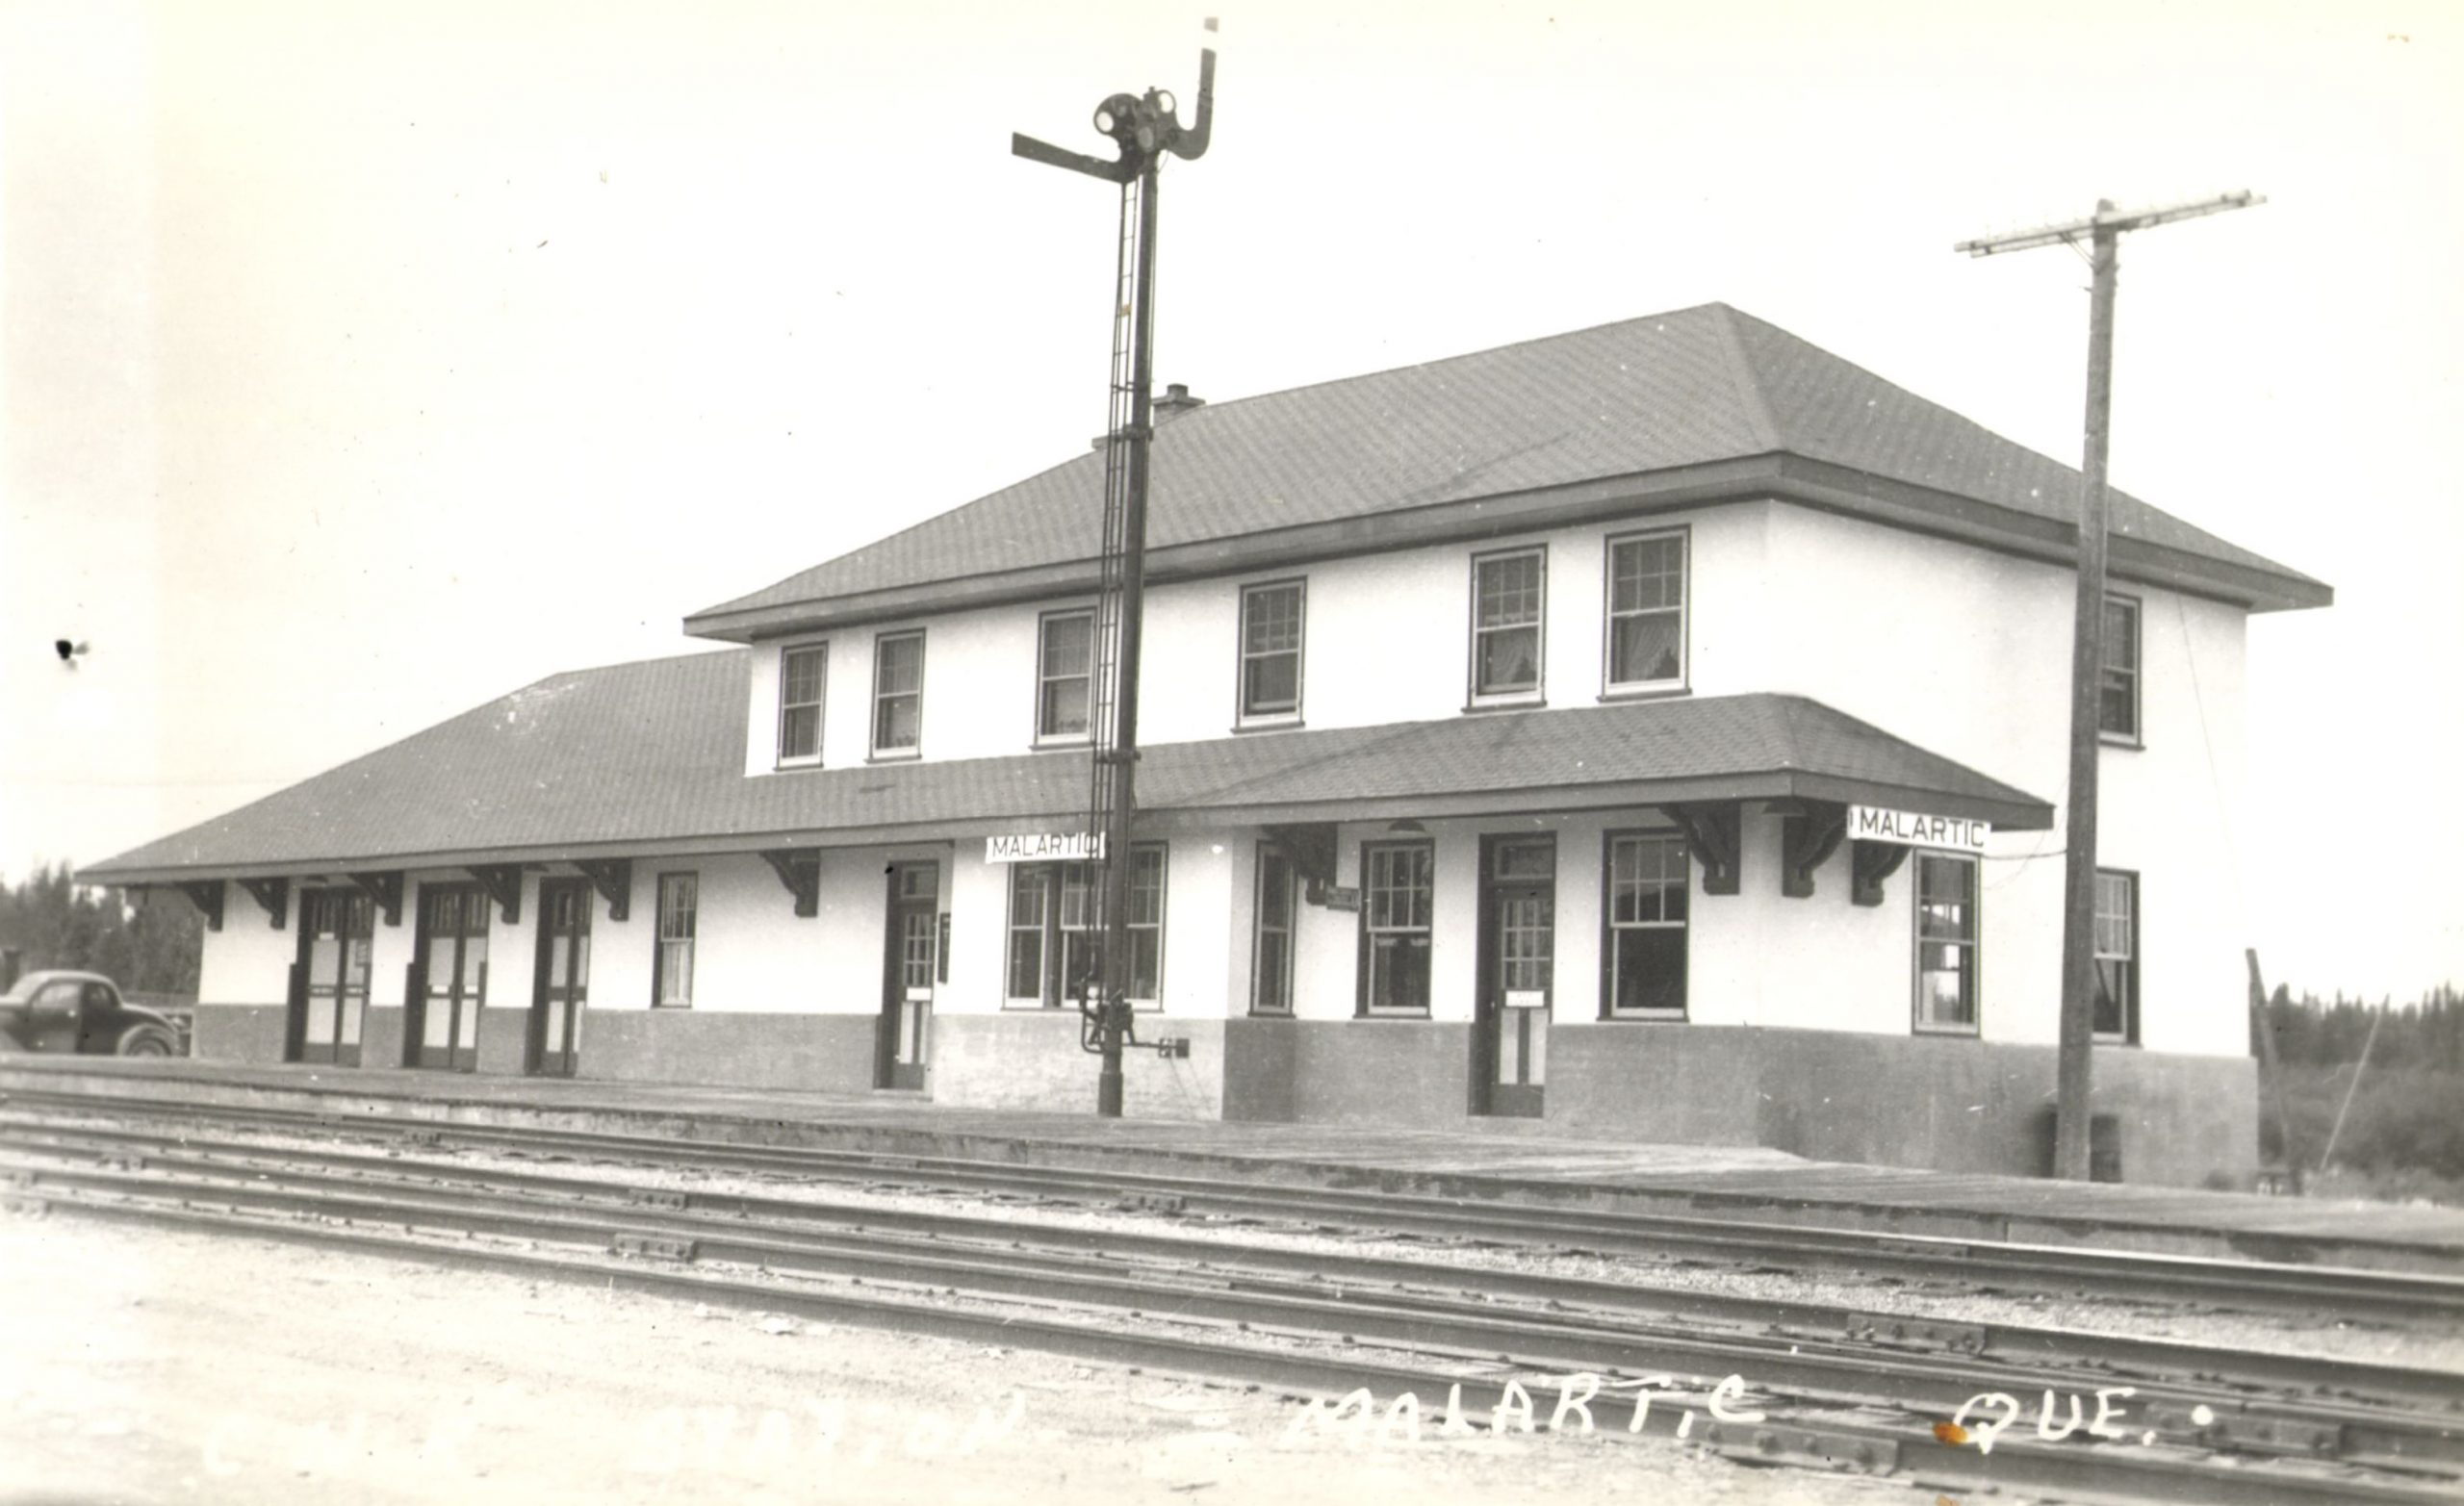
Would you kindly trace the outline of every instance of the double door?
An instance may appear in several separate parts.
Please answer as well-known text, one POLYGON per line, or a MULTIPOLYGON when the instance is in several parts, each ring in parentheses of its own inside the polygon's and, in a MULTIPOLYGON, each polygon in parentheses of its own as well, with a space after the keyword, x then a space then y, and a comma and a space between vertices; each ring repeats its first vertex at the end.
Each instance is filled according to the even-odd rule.
POLYGON ((591 936, 590 886, 580 879, 545 879, 540 883, 538 957, 526 1048, 526 1068, 531 1075, 572 1077, 577 1072, 581 1021, 587 1000, 591 936))
POLYGON ((475 1071, 479 1014, 485 996, 488 962, 490 902, 477 884, 426 884, 420 891, 417 945, 406 1024, 405 1064, 413 1067, 463 1071, 475 1071))
POLYGON ((373 906, 368 894, 342 888, 308 888, 300 894, 298 945, 288 1027, 291 1060, 354 1066, 361 1063, 362 1034, 370 987, 373 906))

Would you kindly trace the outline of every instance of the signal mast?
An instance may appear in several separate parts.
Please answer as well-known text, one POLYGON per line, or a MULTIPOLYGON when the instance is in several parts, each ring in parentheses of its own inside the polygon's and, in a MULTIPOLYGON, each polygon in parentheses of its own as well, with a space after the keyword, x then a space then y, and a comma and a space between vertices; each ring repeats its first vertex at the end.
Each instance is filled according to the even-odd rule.
MULTIPOLYGON (((1215 50, 1202 48, 1195 124, 1183 128, 1171 93, 1158 89, 1110 95, 1093 112, 1094 129, 1115 140, 1119 156, 1109 162, 1013 133, 1013 154, 1120 185, 1120 206, 1106 455, 1100 583, 1092 644, 1091 827, 1100 837, 1100 886, 1091 892, 1101 937, 1097 978, 1079 979, 1083 1048, 1101 1057, 1097 1112, 1113 1118, 1121 1114, 1123 1045, 1136 1044, 1130 996, 1134 959, 1127 931, 1131 871, 1130 831, 1134 814, 1144 546, 1152 421, 1151 388, 1159 171, 1167 154, 1194 161, 1204 153, 1210 140, 1215 50)), ((1203 27, 1211 37, 1218 23, 1210 16, 1203 27)))

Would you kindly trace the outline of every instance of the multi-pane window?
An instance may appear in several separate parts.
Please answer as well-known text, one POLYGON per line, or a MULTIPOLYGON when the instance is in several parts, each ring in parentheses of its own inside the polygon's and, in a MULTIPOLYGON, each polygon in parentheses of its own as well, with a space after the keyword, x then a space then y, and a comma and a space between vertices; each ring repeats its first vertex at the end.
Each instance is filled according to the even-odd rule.
MULTIPOLYGON (((1010 907, 1007 996, 1012 1002, 1056 1007, 1076 1004, 1082 989, 1091 998, 1100 987, 1103 869, 1093 864, 1020 865, 1013 873, 1010 907)), ((1128 995, 1133 1004, 1152 1007, 1160 999, 1166 852, 1162 844, 1133 847, 1127 895, 1127 940, 1130 951, 1128 995)))
POLYGON ((1609 690, 1682 686, 1685 671, 1686 535, 1682 530, 1612 540, 1607 549, 1606 686, 1609 690))
POLYGON ((1049 614, 1040 621, 1037 738, 1041 739, 1068 739, 1085 737, 1091 732, 1093 629, 1093 613, 1086 611, 1049 614))
POLYGON ((1684 1018, 1686 1004, 1687 925, 1691 863, 1683 838, 1674 833, 1613 834, 1608 840, 1608 884, 1605 1012, 1614 1017, 1684 1018))
POLYGON ((1270 843, 1258 847, 1255 932, 1252 972, 1252 1012, 1277 1014, 1291 1013, 1292 1002, 1296 884, 1292 859, 1284 850, 1270 843))
POLYGON ((1244 722, 1297 718, 1300 707, 1304 595, 1302 582, 1294 581, 1247 587, 1242 594, 1240 719, 1244 722))
POLYGON ((1475 699, 1536 696, 1541 691, 1542 624, 1545 569, 1542 551, 1537 549, 1476 558, 1474 563, 1473 660, 1472 690, 1475 699))
POLYGON ((826 679, 827 645, 810 645, 784 649, 781 662, 781 718, 779 739, 779 763, 817 761, 821 751, 822 706, 826 679))
POLYGON ((1971 856, 1920 851, 1916 855, 1916 983, 1915 1025, 1918 1030, 1973 1032, 1977 1025, 1977 863, 1971 856))
POLYGON ((2141 645, 2139 602, 2128 598, 2109 597, 2104 603, 2098 709, 2098 731, 2108 739, 2136 744, 2141 738, 2141 645))
POLYGON ((1009 937, 1006 997, 1014 1001, 1046 1003, 1044 943, 1051 883, 1044 866, 1021 864, 1013 868, 1009 912, 1009 937))
POLYGON ((924 633, 920 630, 879 636, 875 645, 872 752, 875 756, 897 756, 916 753, 920 749, 921 696, 924 661, 924 633))
POLYGON ((2096 983, 2092 1031, 2096 1039, 2118 1042, 2135 1042, 2138 1037, 2139 1009, 2138 881, 2135 874, 2100 869, 2095 876, 2093 948, 2096 983))
POLYGON ((698 897, 697 875, 690 873, 660 874, 657 883, 657 917, 654 1005, 665 1007, 687 1007, 691 1004, 698 897))
POLYGON ((1371 845, 1365 849, 1362 923, 1363 967, 1363 1010, 1367 1013, 1425 1013, 1429 1001, 1433 858, 1431 845, 1424 843, 1371 845))

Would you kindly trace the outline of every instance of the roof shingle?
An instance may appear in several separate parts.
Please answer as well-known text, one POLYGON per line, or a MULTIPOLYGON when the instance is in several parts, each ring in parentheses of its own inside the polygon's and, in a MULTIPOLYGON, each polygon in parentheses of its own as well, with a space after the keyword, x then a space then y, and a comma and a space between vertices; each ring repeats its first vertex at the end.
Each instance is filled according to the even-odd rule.
MULTIPOLYGON (((560 674, 216 819, 88 868, 84 878, 128 883, 258 869, 323 871, 625 849, 628 844, 815 845, 983 830, 995 823, 1072 817, 1087 802, 1089 764, 1083 752, 743 776, 740 762, 745 731, 745 653, 737 650, 560 674)), ((1503 809, 1577 808, 1609 800, 1807 797, 1886 800, 2037 830, 2050 824, 2050 808, 2032 796, 1811 701, 1784 695, 1741 695, 1562 710, 1496 713, 1364 728, 1305 730, 1147 747, 1141 762, 1141 809, 1157 821, 1324 819, 1396 801, 1503 809)))
MULTIPOLYGON (((1159 428, 1155 440, 1147 543, 1155 549, 1774 453, 1793 454, 2067 524, 2074 514, 2078 473, 1758 319, 1717 302, 1406 368, 1200 407, 1159 428)), ((1087 452, 1038 475, 687 619, 688 629, 707 628, 712 619, 991 573, 1090 560, 1098 553, 1103 455, 1087 452)), ((2110 511, 2113 532, 2312 587, 2319 583, 2117 491, 2110 511)))

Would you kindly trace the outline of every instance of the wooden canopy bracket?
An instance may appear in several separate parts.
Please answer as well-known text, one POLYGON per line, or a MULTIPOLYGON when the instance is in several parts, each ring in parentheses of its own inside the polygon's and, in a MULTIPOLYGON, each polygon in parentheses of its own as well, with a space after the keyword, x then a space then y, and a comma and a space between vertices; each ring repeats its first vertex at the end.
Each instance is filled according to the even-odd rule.
POLYGON ((350 882, 370 896, 387 927, 400 926, 404 884, 403 874, 399 871, 374 871, 346 874, 350 882))
POLYGON ((1337 829, 1333 823, 1312 823, 1298 825, 1266 826, 1261 829, 1268 839, 1288 854, 1298 876, 1324 888, 1335 885, 1337 866, 1337 829))
POLYGON ((771 867, 794 901, 794 914, 800 918, 813 918, 818 915, 821 870, 821 852, 819 848, 764 849, 759 855, 771 867))
POLYGON ((286 929, 290 882, 287 877, 255 878, 236 881, 270 915, 271 929, 278 931, 286 929))
POLYGON ((1825 803, 1784 815, 1782 827, 1782 894, 1793 898, 1810 898, 1815 892, 1814 873, 1836 851, 1846 832, 1846 806, 1825 803))
POLYGON ((466 870, 500 907, 503 924, 518 925, 521 919, 522 869, 519 864, 473 865, 466 870))
POLYGON ((221 880, 181 881, 178 886, 204 918, 206 930, 219 932, 223 929, 224 909, 224 883, 221 880))
POLYGON ((632 884, 632 861, 629 858, 578 859, 574 863, 607 904, 607 918, 614 923, 627 922, 629 914, 629 900, 632 884))
POLYGON ((1741 804, 1733 802, 1666 805, 1659 808, 1683 833, 1692 855, 1704 868, 1703 892, 1707 895, 1737 895, 1741 890, 1739 856, 1741 842, 1741 804))
POLYGON ((1904 864, 1911 849, 1901 844, 1857 840, 1852 842, 1852 902, 1858 906, 1876 906, 1883 903, 1885 881, 1904 864))

